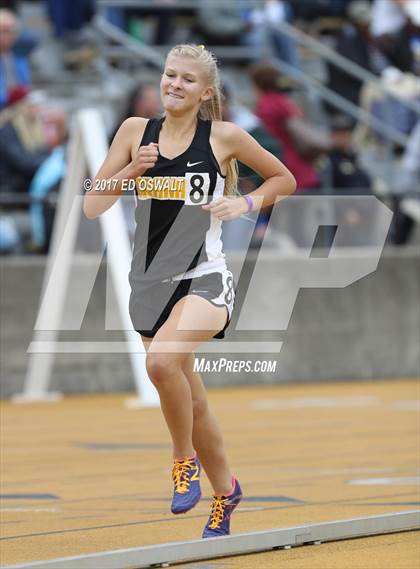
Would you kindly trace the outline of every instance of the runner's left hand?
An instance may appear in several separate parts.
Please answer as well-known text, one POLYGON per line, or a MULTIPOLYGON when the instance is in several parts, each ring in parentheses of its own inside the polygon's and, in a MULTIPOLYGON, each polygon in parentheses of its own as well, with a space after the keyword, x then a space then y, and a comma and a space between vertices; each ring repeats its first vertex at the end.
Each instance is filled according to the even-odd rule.
POLYGON ((222 221, 236 219, 249 210, 245 199, 241 197, 231 198, 223 197, 215 200, 206 205, 201 206, 203 209, 208 211, 222 221))

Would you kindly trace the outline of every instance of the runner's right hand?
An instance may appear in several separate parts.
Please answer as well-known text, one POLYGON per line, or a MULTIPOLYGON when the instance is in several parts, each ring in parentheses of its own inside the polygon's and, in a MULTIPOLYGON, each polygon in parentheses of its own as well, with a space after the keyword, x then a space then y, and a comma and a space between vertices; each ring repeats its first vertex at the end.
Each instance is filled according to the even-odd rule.
POLYGON ((159 152, 157 143, 150 143, 149 145, 141 146, 138 151, 135 157, 132 161, 132 165, 135 171, 135 175, 139 176, 143 175, 146 170, 154 166, 158 158, 159 152))

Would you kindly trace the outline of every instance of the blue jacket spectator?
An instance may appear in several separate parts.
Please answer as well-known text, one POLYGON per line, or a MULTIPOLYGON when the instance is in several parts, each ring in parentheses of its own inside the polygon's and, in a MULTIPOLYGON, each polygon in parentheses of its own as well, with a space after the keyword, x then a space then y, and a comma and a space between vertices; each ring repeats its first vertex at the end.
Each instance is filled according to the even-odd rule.
POLYGON ((21 54, 17 54, 14 50, 17 41, 18 25, 15 15, 10 10, 0 10, 0 109, 22 98, 28 91, 30 87, 30 73, 28 63, 26 57, 21 54))

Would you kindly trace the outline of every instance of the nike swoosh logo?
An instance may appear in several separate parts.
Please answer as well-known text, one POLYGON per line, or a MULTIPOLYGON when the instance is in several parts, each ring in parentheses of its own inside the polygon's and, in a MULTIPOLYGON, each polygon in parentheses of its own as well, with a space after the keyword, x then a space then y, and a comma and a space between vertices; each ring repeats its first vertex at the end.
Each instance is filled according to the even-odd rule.
POLYGON ((195 162, 193 163, 187 162, 187 166, 188 168, 203 163, 203 161, 198 161, 200 162, 195 162))

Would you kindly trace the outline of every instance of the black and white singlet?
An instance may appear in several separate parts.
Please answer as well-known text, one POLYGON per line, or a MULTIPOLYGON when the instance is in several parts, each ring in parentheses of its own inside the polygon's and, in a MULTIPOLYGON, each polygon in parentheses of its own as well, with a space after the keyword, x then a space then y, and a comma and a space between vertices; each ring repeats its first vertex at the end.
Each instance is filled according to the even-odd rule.
MULTIPOLYGON (((129 279, 132 291, 138 291, 164 279, 179 280, 197 277, 214 272, 222 272, 227 270, 221 237, 223 223, 200 206, 223 196, 225 181, 210 145, 210 134, 212 121, 198 119, 197 128, 193 139, 188 149, 172 160, 159 155, 156 164, 136 181, 137 204, 135 213, 136 223, 133 250, 133 256, 129 279)), ((160 130, 165 119, 149 119, 141 141, 140 146, 158 142, 160 130)))

